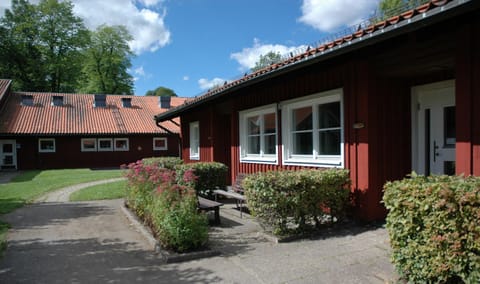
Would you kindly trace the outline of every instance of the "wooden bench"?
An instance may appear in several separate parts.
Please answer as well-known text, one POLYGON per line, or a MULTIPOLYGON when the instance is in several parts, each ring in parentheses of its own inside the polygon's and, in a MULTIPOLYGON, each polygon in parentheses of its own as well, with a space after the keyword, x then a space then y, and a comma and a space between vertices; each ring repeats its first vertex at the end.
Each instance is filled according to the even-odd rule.
POLYGON ((220 224, 220 216, 219 207, 224 205, 223 204, 218 202, 207 199, 199 196, 198 199, 198 209, 201 211, 206 211, 204 212, 210 211, 214 211, 214 222, 217 226, 218 225, 220 224))
POLYGON ((233 185, 231 190, 225 190, 219 189, 213 190, 213 192, 215 196, 215 200, 217 200, 217 196, 220 195, 230 198, 234 198, 236 202, 237 208, 239 208, 241 219, 243 216, 243 208, 245 204, 246 199, 244 195, 243 196, 244 191, 242 185, 243 180, 246 176, 246 174, 240 173, 239 173, 233 185))

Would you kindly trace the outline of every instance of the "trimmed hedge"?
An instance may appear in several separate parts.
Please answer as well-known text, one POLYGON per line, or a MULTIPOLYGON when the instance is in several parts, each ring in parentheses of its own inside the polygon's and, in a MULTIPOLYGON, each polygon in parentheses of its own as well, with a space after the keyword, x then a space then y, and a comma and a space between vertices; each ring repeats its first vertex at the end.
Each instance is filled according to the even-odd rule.
MULTIPOLYGON (((198 179, 196 181, 194 187, 198 194, 207 197, 213 197, 213 190, 218 187, 220 188, 224 188, 226 184, 226 175, 228 171, 227 166, 221 163, 215 162, 199 162, 197 163, 193 163, 178 165, 176 168, 178 178, 179 177, 183 177, 186 171, 193 170, 193 172, 198 179)), ((184 181, 180 179, 176 181, 180 184, 184 184, 184 181)))
POLYGON ((349 191, 348 186, 350 182, 348 170, 330 169, 326 170, 275 171, 254 174, 246 177, 243 184, 247 201, 250 209, 266 230, 278 235, 302 234, 314 228, 319 228, 322 224, 336 221, 345 215, 349 197, 349 191))
POLYGON ((175 167, 179 165, 183 164, 183 160, 177 157, 153 157, 149 158, 146 158, 142 159, 143 164, 148 166, 150 165, 155 166, 159 168, 164 168, 172 170, 175 170, 175 167))
POLYGON ((389 233, 393 252, 392 259, 401 276, 412 282, 433 283, 480 283, 480 178, 476 177, 440 176, 418 176, 412 173, 411 178, 386 183, 384 187, 385 191, 383 199, 389 212, 386 225, 389 233))

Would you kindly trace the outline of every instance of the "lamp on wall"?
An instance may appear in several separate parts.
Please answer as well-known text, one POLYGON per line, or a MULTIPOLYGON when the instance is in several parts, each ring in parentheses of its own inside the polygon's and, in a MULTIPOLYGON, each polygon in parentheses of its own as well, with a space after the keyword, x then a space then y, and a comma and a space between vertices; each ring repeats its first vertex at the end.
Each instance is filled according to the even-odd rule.
POLYGON ((353 124, 353 129, 361 129, 365 128, 365 124, 362 122, 357 122, 353 124))

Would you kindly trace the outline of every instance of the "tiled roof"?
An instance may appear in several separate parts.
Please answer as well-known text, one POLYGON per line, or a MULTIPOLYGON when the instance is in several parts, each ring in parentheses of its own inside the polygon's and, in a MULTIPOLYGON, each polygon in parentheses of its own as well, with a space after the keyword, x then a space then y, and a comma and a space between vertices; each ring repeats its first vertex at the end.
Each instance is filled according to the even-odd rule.
POLYGON ((203 94, 191 100, 186 101, 183 105, 171 109, 166 112, 157 114, 154 119, 161 121, 175 117, 181 113, 203 103, 252 83, 268 78, 273 75, 288 71, 299 64, 316 62, 349 51, 354 48, 358 48, 365 45, 366 43, 388 34, 405 26, 410 25, 428 18, 431 16, 442 13, 462 5, 471 4, 478 4, 479 0, 433 0, 427 1, 423 0, 424 3, 416 7, 410 7, 406 6, 407 9, 402 11, 397 14, 386 19, 372 22, 367 21, 335 37, 331 37, 314 47, 309 47, 305 50, 296 54, 291 54, 290 58, 285 58, 281 61, 270 65, 262 69, 229 82, 217 88, 210 90, 203 94))
MULTIPOLYGON (((94 95, 90 94, 32 93, 28 92, 14 92, 7 96, 5 104, 0 112, 0 135, 74 135, 78 134, 85 135, 120 134, 148 134, 167 133, 164 129, 157 127, 153 119, 154 115, 166 111, 159 106, 159 97, 151 97, 111 95, 106 95, 106 107, 94 107, 94 95), (32 96, 34 103, 30 106, 20 104, 24 96, 32 96), (63 97, 63 105, 59 106, 51 105, 54 97, 63 97), (122 98, 131 98, 131 108, 125 108, 122 104, 122 98)), ((179 122, 174 120, 176 122, 167 121, 160 123, 164 128, 174 133, 179 133, 179 122)), ((185 102, 185 98, 172 97, 171 106, 175 107, 185 102)))
POLYGON ((0 79, 0 102, 8 89, 11 83, 11 80, 5 79, 0 79))

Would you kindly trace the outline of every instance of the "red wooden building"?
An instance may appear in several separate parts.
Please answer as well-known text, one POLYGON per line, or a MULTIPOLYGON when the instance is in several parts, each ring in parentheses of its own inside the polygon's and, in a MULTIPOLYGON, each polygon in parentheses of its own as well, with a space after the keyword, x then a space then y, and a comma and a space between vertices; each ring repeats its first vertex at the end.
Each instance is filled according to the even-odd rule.
POLYGON ((400 179, 413 171, 423 174, 453 174, 480 175, 480 75, 480 1, 442 1, 436 0, 372 25, 360 26, 356 30, 295 55, 285 60, 226 84, 178 107, 157 115, 156 120, 160 122, 181 116, 182 156, 185 161, 216 161, 224 163, 230 167, 230 182, 239 173, 249 173, 267 170, 332 167, 346 168, 350 171, 358 218, 365 220, 382 219, 387 212, 381 202, 383 185, 386 181, 400 179))
POLYGON ((137 161, 145 157, 160 156, 179 156, 180 142, 179 133, 180 129, 178 121, 160 123, 161 128, 157 127, 152 117, 160 112, 167 110, 170 106, 178 106, 184 102, 185 98, 168 98, 110 95, 44 93, 10 92, 10 80, 0 80, 0 169, 22 169, 86 168, 118 167, 123 164, 137 161))

